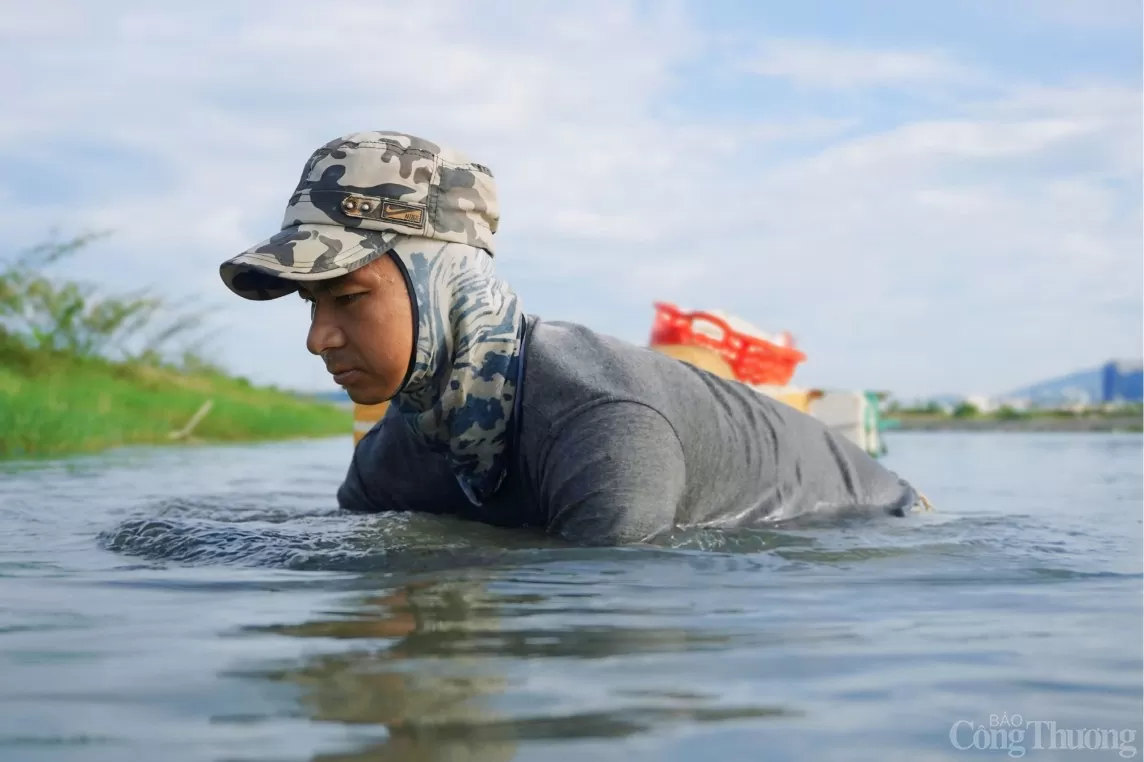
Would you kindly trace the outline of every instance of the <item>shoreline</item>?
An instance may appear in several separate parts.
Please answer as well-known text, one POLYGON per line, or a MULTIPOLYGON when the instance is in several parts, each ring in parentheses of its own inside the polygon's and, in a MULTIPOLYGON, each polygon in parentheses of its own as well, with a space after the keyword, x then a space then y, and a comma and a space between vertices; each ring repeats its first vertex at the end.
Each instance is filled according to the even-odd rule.
POLYGON ((906 417, 888 418, 883 430, 888 432, 909 431, 1017 432, 1051 433, 1144 433, 1144 421, 1138 416, 1085 416, 1067 417, 1039 416, 1017 419, 927 417, 906 417))

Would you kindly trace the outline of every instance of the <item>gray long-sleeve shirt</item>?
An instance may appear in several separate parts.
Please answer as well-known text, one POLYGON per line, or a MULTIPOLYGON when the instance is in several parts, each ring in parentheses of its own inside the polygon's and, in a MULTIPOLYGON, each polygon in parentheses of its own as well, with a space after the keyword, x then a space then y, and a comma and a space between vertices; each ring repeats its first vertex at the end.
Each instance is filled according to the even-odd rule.
POLYGON ((342 508, 355 511, 413 510, 454 514, 496 525, 540 527, 578 543, 611 544, 643 540, 677 526, 749 526, 818 512, 859 511, 902 515, 918 501, 914 489, 848 440, 832 432, 818 420, 736 382, 723 380, 672 358, 571 324, 528 318, 522 396, 516 416, 511 468, 500 490, 484 506, 472 506, 452 476, 445 460, 421 446, 394 408, 360 441, 337 499, 342 508))

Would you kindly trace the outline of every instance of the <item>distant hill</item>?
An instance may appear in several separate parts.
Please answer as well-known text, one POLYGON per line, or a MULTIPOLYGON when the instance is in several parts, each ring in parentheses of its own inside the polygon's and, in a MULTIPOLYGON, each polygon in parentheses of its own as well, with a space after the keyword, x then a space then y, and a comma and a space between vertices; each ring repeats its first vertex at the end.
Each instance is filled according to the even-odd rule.
POLYGON ((1124 401, 1141 402, 1144 377, 1144 364, 1139 361, 1119 362, 1113 361, 1097 368, 1075 372, 1067 375, 1037 383, 1005 394, 1003 398, 1029 400, 1033 405, 1044 406, 1073 403, 1094 403, 1124 401))
POLYGON ((1101 368, 1073 372, 1067 375, 1041 382, 1009 392, 1003 396, 1007 398, 1026 399, 1038 405, 1066 402, 1091 402, 1099 399, 1102 393, 1103 379, 1101 368))
MULTIPOLYGON (((994 404, 1015 404, 1023 402, 1034 407, 1057 407, 1075 404, 1100 404, 1106 402, 1119 402, 1140 403, 1144 394, 1144 362, 1138 361, 1111 361, 1099 367, 1077 371, 991 397, 994 404)), ((966 394, 933 394, 919 399, 903 399, 896 401, 904 408, 920 408, 933 403, 949 411, 966 400, 975 400, 966 394)))

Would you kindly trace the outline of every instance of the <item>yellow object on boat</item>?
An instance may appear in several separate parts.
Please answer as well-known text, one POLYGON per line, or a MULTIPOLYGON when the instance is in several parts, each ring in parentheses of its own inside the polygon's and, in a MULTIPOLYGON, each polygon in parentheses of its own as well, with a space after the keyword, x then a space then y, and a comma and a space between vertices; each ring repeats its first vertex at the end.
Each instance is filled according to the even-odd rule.
POLYGON ((384 415, 389 405, 388 401, 374 405, 367 405, 355 403, 353 407, 354 413, 353 433, 355 447, 364 436, 384 415))
MULTIPOLYGON (((652 344, 649 348, 726 379, 737 380, 731 365, 719 351, 705 347, 688 344, 652 344)), ((823 391, 787 386, 748 385, 752 389, 777 400, 804 413, 809 413, 811 403, 822 396, 823 391)))
POLYGON ((722 378, 729 379, 735 379, 733 370, 730 364, 721 353, 715 350, 700 346, 687 344, 654 344, 649 347, 658 352, 682 361, 722 378))
POLYGON ((760 386, 751 387, 760 393, 775 399, 804 413, 811 413, 811 403, 822 397, 824 393, 820 390, 783 386, 760 386))

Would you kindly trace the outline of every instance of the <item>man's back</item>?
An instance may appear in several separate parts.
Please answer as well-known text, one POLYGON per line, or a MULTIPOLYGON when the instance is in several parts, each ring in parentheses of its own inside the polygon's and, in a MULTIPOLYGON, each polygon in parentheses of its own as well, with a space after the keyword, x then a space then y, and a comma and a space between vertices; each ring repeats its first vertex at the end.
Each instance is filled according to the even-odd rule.
POLYGON ((847 440, 831 432, 817 420, 735 382, 726 381, 658 353, 596 333, 579 325, 530 319, 525 346, 521 400, 515 423, 513 466, 501 490, 481 507, 470 506, 449 478, 442 459, 418 447, 398 416, 390 416, 361 442, 339 499, 344 507, 356 510, 380 510, 427 505, 494 523, 539 525, 571 539, 590 542, 620 542, 643 539, 676 526, 738 526, 783 519, 814 512, 857 511, 902 514, 918 500, 913 489, 847 440))

